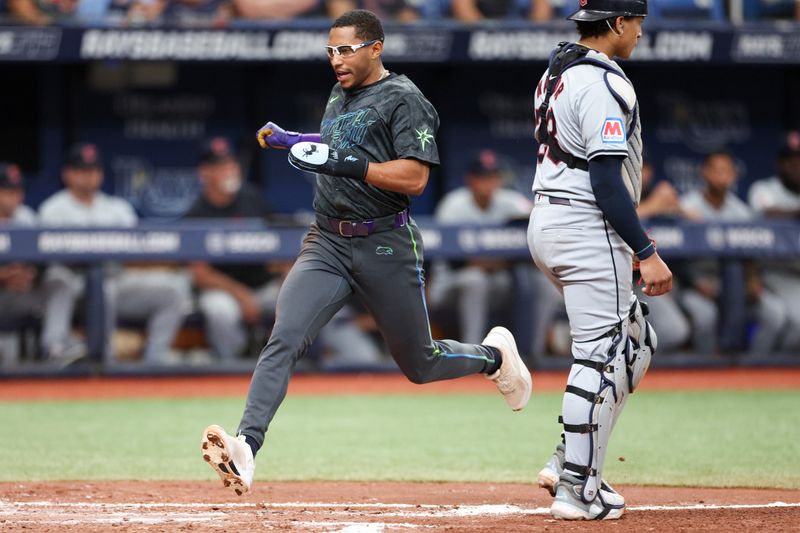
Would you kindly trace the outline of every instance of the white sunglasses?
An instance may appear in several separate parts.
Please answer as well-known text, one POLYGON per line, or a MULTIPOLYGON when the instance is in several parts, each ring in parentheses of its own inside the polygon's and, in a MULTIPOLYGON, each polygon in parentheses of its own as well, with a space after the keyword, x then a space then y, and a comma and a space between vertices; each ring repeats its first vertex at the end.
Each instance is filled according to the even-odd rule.
POLYGON ((372 39, 374 40, 367 41, 357 45, 347 44, 336 46, 325 46, 326 51, 329 58, 333 58, 337 54, 343 58, 346 58, 354 56, 357 50, 383 40, 381 39, 372 39))

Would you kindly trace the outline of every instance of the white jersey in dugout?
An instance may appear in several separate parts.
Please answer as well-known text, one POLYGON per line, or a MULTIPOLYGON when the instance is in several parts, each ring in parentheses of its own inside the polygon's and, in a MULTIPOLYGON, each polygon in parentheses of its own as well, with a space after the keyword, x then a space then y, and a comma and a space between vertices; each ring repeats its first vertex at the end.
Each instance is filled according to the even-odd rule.
MULTIPOLYGON (((562 149, 576 157, 587 160, 601 155, 626 156, 622 171, 624 181, 634 203, 638 204, 641 192, 641 168, 642 158, 641 129, 635 91, 618 64, 602 53, 592 50, 587 54, 586 59, 604 63, 614 71, 591 64, 580 64, 565 70, 550 99, 548 115, 548 132, 562 149)), ((543 144, 539 148, 537 165, 533 188, 534 193, 596 203, 587 171, 571 168, 551 155, 549 147, 543 144)), ((539 109, 544 98, 549 70, 543 74, 536 88, 535 109, 539 109)), ((536 116, 536 129, 541 118, 536 116)))

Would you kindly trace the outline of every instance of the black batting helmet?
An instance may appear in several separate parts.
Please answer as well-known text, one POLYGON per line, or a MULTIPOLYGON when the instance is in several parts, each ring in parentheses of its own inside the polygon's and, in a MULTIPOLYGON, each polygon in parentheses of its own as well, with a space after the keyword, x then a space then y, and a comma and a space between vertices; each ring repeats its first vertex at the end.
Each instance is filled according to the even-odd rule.
POLYGON ((647 8, 647 0, 579 0, 580 5, 579 10, 566 17, 570 20, 590 22, 621 16, 646 16, 648 11, 647 8))

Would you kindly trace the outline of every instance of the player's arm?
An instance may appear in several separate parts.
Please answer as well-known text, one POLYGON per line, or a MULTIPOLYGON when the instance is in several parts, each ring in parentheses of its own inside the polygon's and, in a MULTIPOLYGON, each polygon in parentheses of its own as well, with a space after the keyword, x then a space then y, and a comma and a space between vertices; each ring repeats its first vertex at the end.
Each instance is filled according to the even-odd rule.
POLYGON ((224 273, 218 270, 208 263, 204 262, 195 262, 190 265, 190 272, 195 283, 199 288, 204 290, 213 289, 223 290, 234 295, 250 292, 246 286, 224 273))
POLYGON ((748 202, 750 207, 756 212, 767 218, 780 219, 789 219, 800 218, 800 209, 796 208, 786 208, 778 205, 778 199, 773 191, 765 189, 760 183, 756 182, 748 192, 748 202))
POLYGON ((429 164, 412 158, 394 160, 380 163, 372 162, 353 151, 342 149, 331 149, 326 143, 300 142, 292 146, 288 159, 291 165, 302 171, 366 182, 381 189, 412 195, 419 195, 425 190, 429 176, 429 164))
POLYGON ((189 269, 195 284, 198 288, 205 290, 221 290, 228 293, 236 300, 242 311, 242 315, 246 322, 252 323, 257 321, 260 317, 260 309, 251 290, 245 285, 228 275, 218 270, 208 263, 204 262, 195 262, 190 265, 189 269))
POLYGON ((625 157, 619 156, 602 155, 589 160, 589 170, 591 185, 599 208, 610 225, 631 248, 640 262, 640 273, 645 285, 644 292, 651 296, 662 294, 670 291, 672 287, 672 275, 665 263, 659 257, 653 244, 645 232, 638 217, 629 193, 622 180, 622 163, 625 157))
POLYGON ((772 208, 768 208, 763 211, 763 213, 767 218, 790 219, 795 219, 800 218, 800 209, 786 209, 776 207, 772 208))
POLYGON ((422 194, 428 182, 430 169, 430 164, 413 159, 400 159, 381 163, 369 163, 365 181, 371 185, 384 190, 415 196, 422 194))

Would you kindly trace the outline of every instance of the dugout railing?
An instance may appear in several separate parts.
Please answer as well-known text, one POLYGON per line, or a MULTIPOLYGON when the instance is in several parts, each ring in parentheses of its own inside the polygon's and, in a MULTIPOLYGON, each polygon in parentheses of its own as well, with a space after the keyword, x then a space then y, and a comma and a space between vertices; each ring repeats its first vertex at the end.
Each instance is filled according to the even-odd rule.
MULTIPOLYGON (((256 222, 247 225, 217 223, 181 223, 165 225, 143 224, 135 228, 53 228, 19 229, 8 227, 0 228, 0 255, 4 260, 46 264, 54 262, 87 265, 87 296, 83 316, 90 356, 69 368, 33 363, 2 371, 7 375, 62 373, 92 373, 130 374, 160 372, 248 372, 256 362, 254 357, 234 362, 208 364, 201 367, 178 366, 153 368, 134 364, 119 364, 102 360, 103 334, 103 264, 108 262, 145 261, 182 264, 192 260, 251 262, 266 262, 273 259, 292 260, 298 253, 306 227, 269 227, 256 222)), ((767 260, 796 261, 800 256, 800 224, 792 222, 763 222, 746 224, 709 224, 697 223, 651 224, 649 229, 666 261, 715 257, 722 263, 721 338, 740 339, 740 346, 732 342, 730 352, 711 358, 688 353, 679 353, 657 358, 655 366, 697 366, 744 364, 800 365, 800 356, 765 354, 763 359, 741 360, 742 342, 750 326, 744 307, 745 289, 741 274, 742 260, 767 260)), ((506 226, 443 226, 422 217, 419 221, 425 243, 425 261, 441 258, 456 260, 471 257, 501 257, 524 262, 530 262, 524 221, 506 226)), ((563 367, 569 363, 565 358, 545 358, 530 362, 538 368, 563 367)), ((521 338, 526 338, 525 325, 511 324, 521 338)), ((17 324, 5 323, 0 317, 0 329, 8 330, 17 324)), ((35 328, 35 322, 25 321, 25 329, 35 328)), ((392 364, 371 370, 393 370, 392 364)))

